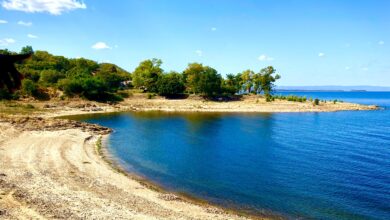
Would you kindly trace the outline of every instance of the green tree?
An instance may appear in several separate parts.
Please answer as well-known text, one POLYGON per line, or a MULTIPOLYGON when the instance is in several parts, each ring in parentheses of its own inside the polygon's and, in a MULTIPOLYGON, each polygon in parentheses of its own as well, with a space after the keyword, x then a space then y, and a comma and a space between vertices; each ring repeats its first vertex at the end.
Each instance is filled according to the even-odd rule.
POLYGON ((159 59, 155 59, 149 60, 151 59, 143 61, 142 61, 132 74, 133 85, 137 88, 142 88, 150 92, 157 92, 157 84, 158 78, 162 75, 163 71, 161 67, 162 61, 159 59))
POLYGON ((204 66, 198 63, 191 63, 183 73, 186 79, 186 84, 187 88, 190 93, 200 94, 208 96, 211 96, 220 94, 222 90, 222 78, 220 74, 218 74, 216 70, 208 66, 204 66))
POLYGON ((251 93, 253 86, 253 80, 254 72, 251 70, 246 70, 241 73, 241 83, 243 86, 244 91, 248 93, 251 93))
POLYGON ((277 72, 276 71, 273 66, 268 66, 268 67, 261 69, 259 74, 262 76, 261 79, 261 88, 265 95, 267 97, 271 96, 272 93, 274 88, 274 82, 279 79, 281 78, 279 74, 273 75, 277 72))
POLYGON ((167 96, 171 96, 181 94, 184 92, 185 88, 182 75, 176 72, 172 72, 165 74, 161 75, 161 76, 158 80, 158 91, 159 95, 167 96))
POLYGON ((227 78, 223 80, 223 84, 222 88, 224 93, 232 95, 239 93, 242 88, 242 84, 241 83, 242 79, 241 78, 241 74, 233 75, 235 74, 227 74, 226 77, 227 78))
POLYGON ((130 79, 130 74, 129 74, 118 67, 116 65, 107 63, 99 64, 99 68, 95 76, 103 80, 107 85, 110 90, 116 90, 120 87, 122 82, 130 79))
POLYGON ((34 53, 34 51, 32 47, 33 46, 26 46, 21 49, 21 54, 30 54, 34 53))

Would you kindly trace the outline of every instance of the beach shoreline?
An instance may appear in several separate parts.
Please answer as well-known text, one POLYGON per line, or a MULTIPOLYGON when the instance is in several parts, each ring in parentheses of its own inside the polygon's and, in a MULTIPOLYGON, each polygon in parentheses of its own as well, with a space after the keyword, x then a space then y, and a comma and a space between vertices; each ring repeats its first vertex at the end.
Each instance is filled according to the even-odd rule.
MULTIPOLYGON (((241 213, 200 202, 162 190, 157 190, 155 186, 136 178, 131 174, 120 172, 114 164, 97 151, 97 144, 100 138, 106 138, 111 130, 95 126, 89 126, 85 123, 75 122, 67 127, 67 120, 55 119, 12 118, 7 120, 3 118, 0 123, 0 155, 2 159, 0 181, 0 216, 7 218, 34 218, 38 219, 67 218, 78 219, 87 217, 87 219, 102 218, 143 219, 245 219, 250 218, 241 213), (45 126, 49 123, 53 126, 45 126)), ((251 219, 269 219, 261 216, 252 216, 251 219)))
MULTIPOLYGON (((119 105, 113 105, 81 101, 70 103, 63 102, 51 103, 37 102, 33 104, 42 110, 25 115, 10 115, 4 114, 0 119, 0 156, 2 160, 0 167, 0 217, 11 218, 23 217, 40 219, 63 218, 104 218, 167 219, 177 218, 186 219, 259 219, 282 218, 278 216, 251 215, 232 209, 225 209, 191 197, 187 195, 180 195, 164 190, 157 185, 137 175, 126 172, 107 152, 107 147, 101 140, 107 138, 112 130, 96 125, 58 118, 73 115, 131 111, 204 112, 247 112, 248 108, 256 104, 261 105, 255 100, 250 100, 240 109, 229 106, 230 102, 225 103, 194 100, 181 105, 175 100, 151 99, 140 98, 132 101, 126 101, 119 105), (194 107, 194 103, 203 103, 203 108, 194 107), (97 145, 100 141, 100 151, 97 145), (228 109, 233 111, 223 111, 228 109)), ((343 110, 373 110, 375 107, 346 103, 340 103, 331 111, 338 111, 342 105, 343 110)), ((258 108, 248 112, 263 112, 270 107, 258 108)), ((329 108, 320 108, 310 107, 316 111, 329 111, 329 108)), ((308 112, 299 107, 298 111, 286 111, 289 112, 308 112)), ((243 102, 237 102, 232 104, 243 106, 243 102)), ((279 106, 273 113, 284 109, 279 106)), ((303 103, 308 109, 310 104, 303 103)))

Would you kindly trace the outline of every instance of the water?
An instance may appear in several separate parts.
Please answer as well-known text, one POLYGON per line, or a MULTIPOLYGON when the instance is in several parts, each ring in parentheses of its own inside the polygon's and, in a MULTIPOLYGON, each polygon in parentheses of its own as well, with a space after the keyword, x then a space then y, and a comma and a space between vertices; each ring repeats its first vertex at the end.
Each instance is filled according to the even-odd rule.
POLYGON ((271 212, 289 218, 346 219, 390 219, 390 93, 382 92, 284 92, 284 94, 295 94, 310 97, 331 100, 335 99, 366 104, 376 104, 385 108, 378 111, 357 111, 321 113, 227 114, 211 114, 189 113, 185 114, 153 113, 127 113, 93 116, 84 116, 80 119, 110 127, 116 131, 109 138, 109 151, 118 158, 127 170, 145 177, 169 190, 186 193, 221 205, 260 212, 271 212))

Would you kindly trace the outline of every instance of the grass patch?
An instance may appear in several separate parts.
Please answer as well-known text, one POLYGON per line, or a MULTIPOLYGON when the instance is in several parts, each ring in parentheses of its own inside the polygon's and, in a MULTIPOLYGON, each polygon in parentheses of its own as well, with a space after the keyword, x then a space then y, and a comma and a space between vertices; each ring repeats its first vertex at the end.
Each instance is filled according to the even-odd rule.
POLYGON ((32 104, 23 104, 18 102, 10 101, 0 101, 0 111, 2 114, 9 115, 20 115, 33 114, 41 111, 41 109, 37 107, 32 104))

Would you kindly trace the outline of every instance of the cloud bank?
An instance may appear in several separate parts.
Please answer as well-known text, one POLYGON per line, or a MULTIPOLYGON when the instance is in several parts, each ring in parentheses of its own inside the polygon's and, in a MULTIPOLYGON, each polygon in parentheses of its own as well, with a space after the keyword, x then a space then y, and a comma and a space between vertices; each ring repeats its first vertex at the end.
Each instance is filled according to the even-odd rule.
POLYGON ((17 24, 19 25, 26 26, 32 26, 32 22, 19 21, 17 24))
POLYGON ((4 0, 1 4, 3 8, 9 10, 24 11, 22 12, 34 13, 47 12, 54 15, 59 15, 65 12, 74 10, 79 9, 86 9, 86 4, 77 0, 4 0))
POLYGON ((14 39, 10 38, 3 38, 5 39, 0 39, 0 46, 7 46, 16 42, 14 39))

